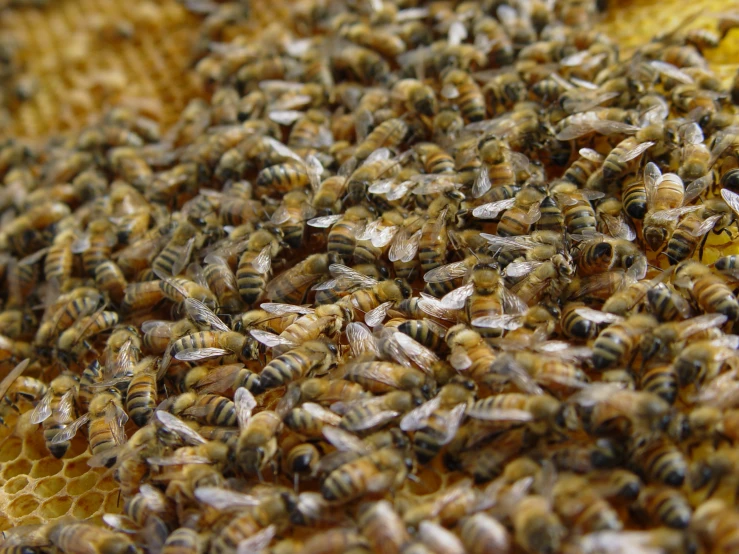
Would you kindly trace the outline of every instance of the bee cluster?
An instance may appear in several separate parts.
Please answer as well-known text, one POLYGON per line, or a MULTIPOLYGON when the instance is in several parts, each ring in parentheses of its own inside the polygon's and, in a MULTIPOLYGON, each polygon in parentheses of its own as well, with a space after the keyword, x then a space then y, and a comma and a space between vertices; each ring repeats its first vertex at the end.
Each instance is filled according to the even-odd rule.
POLYGON ((48 510, 27 526, 9 530, 0 551, 10 554, 55 550, 75 554, 306 552, 484 552, 567 553, 739 552, 739 382, 737 378, 739 254, 733 254, 739 216, 739 75, 729 84, 714 76, 702 53, 738 36, 739 12, 715 14, 716 31, 692 29, 688 19, 625 57, 614 42, 593 28, 603 6, 592 0, 445 2, 303 0, 255 42, 237 31, 251 15, 246 3, 184 3, 201 21, 192 70, 209 92, 191 101, 168 131, 130 106, 111 107, 98 122, 37 149, 12 138, 0 146, 0 245, 3 309, 0 315, 0 399, 2 486, 11 486, 14 504, 30 485, 12 454, 19 437, 42 439, 50 461, 82 456, 95 479, 114 483, 121 500, 98 519, 82 520, 96 511, 48 510))

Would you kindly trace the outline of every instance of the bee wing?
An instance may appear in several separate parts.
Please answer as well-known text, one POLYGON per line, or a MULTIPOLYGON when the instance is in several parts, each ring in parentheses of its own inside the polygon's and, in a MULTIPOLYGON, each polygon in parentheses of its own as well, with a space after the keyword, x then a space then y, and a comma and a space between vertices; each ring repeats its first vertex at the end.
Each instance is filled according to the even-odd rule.
POLYGON ((103 521, 112 528, 122 533, 133 534, 141 531, 141 527, 126 516, 118 514, 107 513, 103 515, 103 521))
POLYGON ((287 207, 283 204, 281 205, 275 210, 270 218, 271 222, 276 225, 280 225, 284 223, 290 219, 290 213, 287 207))
POLYGON ((217 348, 203 348, 199 349, 186 349, 176 353, 175 358, 181 361, 197 361, 214 357, 226 356, 232 354, 232 352, 228 350, 217 348))
MULTIPOLYGON (((0 398, 3 398, 10 387, 19 376, 23 373, 30 363, 30 359, 26 358, 15 366, 8 374, 0 383, 0 398)), ((32 421, 32 423, 40 423, 37 421, 32 421)))
POLYGON ((448 293, 441 299, 440 304, 443 309, 448 310, 457 310, 462 309, 465 305, 467 298, 473 294, 474 290, 474 283, 468 283, 448 293))
POLYGON ((667 210, 663 210, 652 213, 650 217, 650 222, 658 224, 667 224, 680 218, 681 216, 701 209, 701 206, 683 206, 683 207, 667 210))
POLYGON ((391 262, 400 261, 407 263, 413 260, 417 252, 422 232, 419 228, 412 236, 407 229, 403 228, 395 235, 388 254, 388 257, 391 262))
POLYGON ((171 337, 173 322, 169 321, 155 320, 150 320, 142 323, 141 328, 142 333, 149 334, 154 337, 167 338, 171 337))
POLYGON ((739 215, 739 194, 738 194, 725 188, 721 190, 721 195, 724 200, 727 204, 735 213, 735 214, 739 215))
POLYGON ((474 327, 491 328, 498 328, 506 330, 514 330, 523 326, 524 322, 520 314, 498 314, 479 317, 472 320, 471 323, 474 327))
POLYGON ((351 286, 357 286, 366 288, 374 286, 378 281, 359 272, 347 266, 340 264, 330 264, 329 269, 331 275, 342 283, 346 283, 351 286))
POLYGON ((429 349, 419 343, 409 336, 400 332, 394 334, 395 340, 406 355, 423 370, 428 374, 432 374, 433 365, 439 362, 439 357, 429 349))
POLYGON ((237 546, 236 554, 248 554, 264 552, 267 549, 277 533, 277 527, 273 524, 240 541, 237 546))
POLYGON ((454 84, 450 83, 447 83, 442 86, 440 93, 441 96, 446 99, 454 99, 460 97, 460 92, 458 88, 454 84))
MULTIPOLYGON (((339 285, 339 281, 336 279, 331 279, 329 280, 318 284, 312 287, 312 290, 318 291, 323 290, 330 290, 334 289, 338 290, 340 289, 339 285)), ((344 288, 342 286, 342 291, 344 288)), ((349 288, 351 287, 346 287, 349 288)))
POLYGON ((268 274, 271 270, 271 253, 270 255, 271 246, 267 244, 260 252, 252 261, 251 264, 257 272, 263 275, 268 274))
POLYGON ((234 508, 240 508, 257 506, 260 502, 258 498, 252 495, 240 493, 219 487, 211 486, 199 487, 194 490, 194 495, 197 500, 213 507, 219 510, 228 510, 234 508))
POLYGON ((565 126, 555 135, 555 138, 560 141, 565 141, 574 140, 586 135, 594 132, 595 128, 593 127, 592 122, 589 121, 585 123, 572 123, 565 126))
POLYGON ((728 319, 725 315, 719 314, 704 314, 706 315, 697 316, 686 321, 680 324, 680 338, 686 338, 698 332, 708 329, 722 326, 728 319))
POLYGON ((429 283, 436 282, 444 282, 463 277, 467 274, 467 267, 464 261, 458 261, 432 269, 424 274, 424 281, 429 283))
POLYGON ((610 324, 622 321, 624 318, 620 316, 592 309, 592 308, 583 307, 575 309, 575 313, 584 318, 590 321, 592 321, 598 324, 610 324))
POLYGON ((146 462, 151 465, 160 466, 170 466, 196 464, 210 464, 213 462, 208 457, 189 454, 179 452, 175 452, 173 455, 164 457, 147 457, 146 462))
POLYGON ((341 420, 345 423, 344 428, 350 431, 355 432, 365 431, 377 427, 382 426, 397 417, 400 413, 396 411, 384 410, 363 418, 356 425, 350 425, 346 423, 346 420, 341 420))
POLYGON ((358 322, 350 322, 346 328, 346 333, 348 342, 354 357, 360 357, 366 354, 371 354, 374 358, 379 355, 377 343, 374 336, 365 324, 358 322))
POLYGON ((86 232, 77 238, 71 245, 71 251, 75 254, 79 254, 85 252, 90 247, 91 243, 90 238, 90 234, 86 232))
POLYGON ((633 134, 639 131, 639 127, 618 121, 608 120, 594 119, 591 123, 593 130, 603 135, 618 134, 633 134))
POLYGON ((653 141, 648 141, 639 144, 630 150, 626 152, 622 158, 624 162, 626 162, 635 159, 656 143, 653 141))
POLYGON ((408 432, 417 430, 423 428, 431 414, 435 412, 439 409, 441 402, 441 398, 437 396, 408 412, 401 420, 399 425, 401 430, 408 432))
POLYGON ((246 425, 251 417, 253 410, 257 406, 257 402, 253 394, 247 389, 243 387, 239 387, 234 394, 234 401, 238 422, 241 429, 245 428, 246 425))
POLYGON ((293 313, 304 314, 314 313, 314 309, 308 306, 304 306, 276 303, 262 303, 260 306, 264 311, 278 315, 283 315, 293 313))
MULTIPOLYGON (((473 198, 480 198, 491 189, 492 185, 490 180, 488 168, 483 164, 478 170, 473 183, 472 192, 473 198)), ((477 216, 473 210, 473 215, 477 216)))
POLYGON ((669 63, 658 60, 653 60, 648 63, 657 70, 661 74, 672 79, 685 84, 692 84, 694 81, 692 77, 674 65, 669 63))
POLYGON ((298 405, 301 395, 300 386, 288 386, 288 387, 284 395, 280 399, 275 408, 275 413, 282 419, 295 407, 298 405))
POLYGON ((511 409, 493 409, 476 407, 474 404, 467 408, 466 413, 469 417, 485 421, 516 421, 525 422, 533 420, 531 413, 525 410, 511 409))
POLYGON ((397 226, 381 226, 378 224, 377 228, 373 230, 369 238, 373 246, 377 248, 383 248, 390 243, 399 229, 397 226))
POLYGON ((590 148, 581 148, 578 152, 580 156, 590 161, 598 163, 603 163, 604 159, 603 155, 594 150, 590 148))
POLYGON ((90 414, 84 414, 84 415, 69 424, 69 425, 57 432, 51 441, 51 444, 58 444, 66 442, 72 439, 80 428, 90 420, 90 414))
POLYGON ((418 303, 419 308, 426 314, 432 317, 444 320, 453 321, 455 317, 451 310, 447 309, 442 305, 440 300, 428 294, 421 292, 421 298, 418 303))
POLYGON ((480 237, 484 238, 490 245, 490 249, 496 252, 503 252, 523 250, 528 250, 537 245, 529 236, 505 237, 484 233, 480 233, 480 237))
POLYGON ((524 368, 511 356, 506 354, 498 357, 491 367, 491 371, 509 379, 520 389, 530 394, 543 394, 544 391, 534 382, 524 368))
POLYGON ((290 125, 302 117, 304 114, 303 112, 296 110, 283 109, 285 110, 273 110, 269 111, 268 116, 271 120, 279 124, 284 125, 290 125))
POLYGON ((482 219, 495 219, 499 213, 515 206, 515 198, 512 198, 481 205, 473 209, 473 216, 482 219))
POLYGON ((607 92, 599 94, 580 98, 568 98, 563 101, 563 108, 569 113, 581 113, 592 109, 620 95, 618 92, 607 92))
POLYGON ((365 321, 368 326, 374 327, 382 323, 387 315, 388 311, 392 306, 394 302, 390 301, 379 305, 379 306, 369 311, 365 315, 365 321))
POLYGON ((303 160, 299 155, 282 143, 275 139, 271 137, 266 136, 261 139, 268 144, 279 156, 296 161, 302 164, 303 160))
POLYGON ((317 228, 328 228, 332 226, 340 220, 343 216, 343 214, 339 214, 335 215, 330 215, 318 217, 313 218, 307 221, 307 225, 317 228))
POLYGON ((214 330, 228 332, 230 330, 226 324, 209 308, 203 303, 193 298, 185 298, 184 302, 187 313, 190 318, 199 325, 208 327, 214 330))
POLYGON ((328 442, 340 451, 344 452, 348 451, 355 452, 361 455, 367 455, 370 451, 369 447, 360 439, 353 434, 336 427, 325 425, 322 429, 322 433, 328 442))
MULTIPOLYGON (((120 408, 114 403, 110 401, 104 412, 104 421, 110 426, 115 438, 120 438, 120 434, 117 432, 123 432, 123 427, 128 420, 128 416, 124 410, 120 408)), ((115 441, 120 445, 124 441, 115 441)), ((125 440, 125 433, 123 436, 125 440)))
POLYGON ((571 401, 582 406, 587 407, 592 406, 600 402, 606 402, 616 393, 622 390, 621 384, 613 383, 592 383, 582 390, 570 397, 571 401))
POLYGON ((274 333, 258 329, 254 329, 250 331, 251 336, 261 343, 270 348, 284 346, 292 348, 298 345, 295 342, 280 336, 274 333))
POLYGON ((203 444, 207 442, 201 435, 185 424, 182 420, 170 413, 162 410, 156 410, 156 419, 165 427, 169 430, 174 432, 184 439, 192 444, 203 444))
POLYGON ((702 195, 705 190, 713 184, 713 172, 709 172, 708 174, 695 180, 686 187, 683 203, 685 205, 692 203, 692 201, 702 195))
POLYGON ((621 215, 617 216, 612 216, 608 214, 601 214, 601 218, 608 230, 610 235, 615 238, 623 239, 629 241, 633 241, 636 237, 636 233, 632 226, 621 215))
POLYGON ((453 368, 459 371, 463 371, 469 368, 472 364, 472 360, 467 353, 464 348, 460 347, 453 348, 450 356, 449 361, 453 368))
POLYGON ((175 276, 179 275, 189 262, 193 249, 196 237, 191 237, 183 246, 178 249, 180 253, 177 257, 175 262, 172 266, 172 275, 175 276))
POLYGON ((466 413, 467 404, 463 403, 460 403, 449 412, 446 418, 446 431, 445 436, 441 444, 446 445, 456 436, 462 421, 466 413))
POLYGON ((723 217, 720 213, 707 218, 697 227, 689 231, 691 235, 697 237, 701 237, 713 229, 717 221, 723 217))
POLYGON ((193 386, 198 392, 203 394, 216 393, 221 393, 227 390, 233 385, 235 376, 245 365, 239 363, 226 365, 213 368, 201 379, 193 386))
POLYGON ((658 166, 652 162, 648 162, 645 167, 644 172, 644 183, 646 191, 647 201, 647 206, 652 206, 656 192, 658 180, 663 176, 658 166))
POLYGON ((310 402, 306 402, 301 405, 302 408, 312 416, 332 426, 337 426, 341 421, 341 416, 329 410, 318 404, 310 402))
POLYGON ((305 160, 305 165, 308 172, 310 182, 313 193, 317 192, 320 187, 320 177, 324 169, 320 161, 316 156, 309 154, 305 160))
POLYGON ((515 262, 510 264, 506 267, 504 272, 507 277, 521 277, 527 275, 535 269, 544 264, 544 262, 538 261, 526 261, 522 262, 515 262))

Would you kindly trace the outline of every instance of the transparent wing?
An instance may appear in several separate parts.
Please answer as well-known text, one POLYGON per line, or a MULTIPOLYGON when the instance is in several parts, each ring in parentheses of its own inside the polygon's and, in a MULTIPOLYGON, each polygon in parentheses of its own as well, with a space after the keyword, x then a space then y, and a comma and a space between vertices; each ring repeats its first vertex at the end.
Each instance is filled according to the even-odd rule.
POLYGON ((272 524, 249 537, 242 540, 238 543, 236 554, 248 554, 264 552, 269 546, 276 535, 277 531, 276 525, 272 524))
POLYGON ((351 284, 353 286, 358 286, 367 288, 376 285, 378 281, 342 264, 330 264, 329 269, 332 276, 338 280, 351 284))
POLYGON ((205 444, 207 441, 198 433, 188 426, 181 420, 168 412, 161 410, 157 410, 155 416, 160 423, 169 430, 175 433, 188 442, 192 444, 205 444))
POLYGON ((340 220, 343 216, 343 214, 336 215, 331 215, 318 217, 311 219, 307 222, 307 225, 317 228, 328 228, 332 226, 340 220))
POLYGON ((376 358, 379 354, 375 337, 366 325, 360 322, 350 322, 346 328, 346 333, 348 342, 354 357, 360 357, 366 354, 370 354, 376 358))
POLYGON ((623 321, 623 317, 616 315, 592 309, 592 308, 583 307, 575 309, 575 313, 588 320, 598 324, 610 324, 623 321))
POLYGON ((648 206, 652 206, 653 204, 657 188, 657 181, 661 178, 662 174, 658 166, 652 162, 646 164, 644 171, 644 181, 646 192, 648 206))
POLYGON ((516 198, 512 198, 481 205, 473 209, 473 216, 480 219, 495 219, 499 213, 515 206, 516 198))
POLYGON ((257 407, 257 402, 253 394, 248 389, 241 387, 236 390, 234 397, 234 401, 238 423, 241 429, 245 428, 246 425, 251 417, 253 410, 257 407))
POLYGON ((199 501, 209 505, 219 510, 227 510, 235 508, 241 508, 257 506, 260 502, 258 498, 254 496, 237 492, 222 488, 213 486, 195 488, 194 494, 195 498, 199 501))
POLYGON ((66 442, 72 439, 80 428, 89 421, 91 415, 85 414, 71 423, 63 429, 57 432, 51 441, 51 444, 58 444, 66 442))
POLYGON ((306 402, 301 405, 302 410, 303 409, 315 418, 328 424, 336 427, 341 421, 341 416, 329 410, 318 404, 310 402, 306 402))
POLYGON ((203 303, 193 298, 185 298, 185 307, 189 317, 195 322, 201 325, 206 325, 214 330, 228 332, 230 330, 226 324, 209 308, 203 303))
POLYGON ((274 333, 258 329, 254 329, 250 331, 251 336, 261 343, 270 348, 283 346, 292 348, 298 345, 293 341, 282 337, 274 333))
POLYGON ((303 306, 278 303, 262 303, 260 306, 264 311, 278 315, 283 315, 291 313, 297 313, 303 315, 311 313, 314 313, 314 309, 307 306, 303 306))
POLYGON ((424 274, 424 281, 428 283, 437 282, 444 282, 463 277, 467 274, 467 265, 465 261, 459 261, 432 269, 424 274))
POLYGON ((31 423, 38 424, 44 421, 50 417, 52 412, 51 405, 51 401, 53 397, 53 391, 48 391, 34 409, 30 418, 31 423))
MULTIPOLYGON (((3 398, 14 381, 23 373, 30 363, 30 359, 26 358, 14 367, 8 374, 0 383, 0 398, 3 398)), ((32 421, 32 423, 39 423, 36 421, 32 421)))
POLYGON ((354 435, 337 427, 328 426, 324 426, 321 431, 327 441, 340 451, 348 451, 355 452, 361 455, 365 455, 370 452, 370 448, 360 439, 354 435))
POLYGON ((407 263, 411 261, 415 256, 417 252, 421 235, 421 230, 419 230, 412 235, 403 227, 395 236, 388 253, 388 257, 391 262, 400 261, 407 263))
POLYGON ((446 294, 441 300, 440 304, 443 309, 450 310, 458 310, 464 308, 467 298, 473 294, 474 290, 474 283, 469 283, 446 294))
POLYGON ((214 357, 226 356, 232 354, 231 351, 218 348, 203 348, 201 349, 186 349, 176 353, 175 358, 181 361, 197 361, 214 357))
POLYGON ((441 398, 437 396, 407 413, 400 421, 400 429, 406 432, 414 431, 420 429, 425 426, 427 421, 431 414, 435 412, 439 409, 441 402, 441 398))
MULTIPOLYGON (((472 192, 473 198, 480 198, 491 189, 491 183, 488 168, 483 164, 478 170, 473 183, 472 192)), ((474 214, 473 210, 473 214, 476 218, 481 216, 474 214)))
POLYGON ((393 303, 391 300, 390 302, 386 302, 369 311, 365 315, 365 321, 368 326, 374 327, 382 323, 387 315, 388 311, 392 307, 393 303))
POLYGON ((721 195, 724 200, 727 204, 735 213, 735 214, 739 215, 739 194, 736 193, 727 189, 721 189, 721 195))

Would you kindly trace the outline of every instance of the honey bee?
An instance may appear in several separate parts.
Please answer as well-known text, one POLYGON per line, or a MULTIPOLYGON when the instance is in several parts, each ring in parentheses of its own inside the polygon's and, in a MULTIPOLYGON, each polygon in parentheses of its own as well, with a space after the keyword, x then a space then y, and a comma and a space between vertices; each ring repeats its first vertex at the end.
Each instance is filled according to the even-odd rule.
POLYGON ((162 547, 162 552, 166 554, 205 554, 206 543, 200 535, 195 530, 185 527, 180 527, 171 532, 165 541, 162 547))
POLYGON ((616 434, 628 435, 632 429, 652 432, 664 429, 670 418, 670 405, 660 397, 655 394, 643 391, 634 391, 620 388, 613 384, 605 384, 597 385, 593 384, 574 395, 571 400, 583 410, 585 428, 595 435, 616 434))
POLYGON ((618 514, 608 501, 595 489, 590 487, 587 478, 571 474, 560 474, 552 490, 553 502, 555 509, 565 525, 582 533, 611 530, 620 530, 623 526, 618 514))
POLYGON ((367 390, 374 393, 385 393, 397 390, 406 390, 419 389, 426 394, 430 394, 435 387, 432 379, 423 372, 413 367, 408 367, 392 362, 370 361, 356 361, 342 368, 345 379, 360 384, 367 390))
POLYGON ((360 506, 359 524, 363 534, 373 547, 385 549, 390 553, 400 554, 402 547, 411 539, 401 518, 393 508, 390 502, 382 500, 375 503, 368 503, 360 506))
POLYGON ((438 109, 436 97, 434 91, 430 87, 419 80, 415 79, 401 79, 393 85, 391 93, 392 98, 403 105, 405 111, 419 114, 425 116, 432 117, 437 113, 438 109))
POLYGON ((301 304, 306 297, 309 287, 323 275, 329 274, 329 254, 314 254, 274 278, 266 287, 267 296, 272 302, 301 304))
POLYGON ((318 217, 309 221, 308 225, 319 228, 332 227, 328 234, 328 240, 327 249, 344 260, 350 260, 353 255, 356 244, 356 238, 364 228, 367 222, 373 219, 371 213, 363 206, 352 206, 340 215, 318 217))
POLYGON ((268 364, 264 368, 260 375, 261 386, 265 389, 269 389, 286 384, 299 378, 312 373, 324 373, 335 363, 338 351, 332 343, 321 341, 308 341, 286 353, 275 358, 268 364))
POLYGON ((126 397, 126 408, 131 418, 138 427, 143 427, 152 416, 157 400, 157 392, 156 373, 154 370, 154 358, 149 358, 141 361, 132 368, 133 374, 129 382, 126 397))
POLYGON ((8 309, 0 313, 0 334, 5 336, 13 340, 28 340, 33 338, 33 333, 38 327, 38 322, 32 312, 19 309, 8 309))
POLYGON ((515 511, 512 515, 513 530, 516 543, 526 552, 530 554, 540 554, 557 551, 564 533, 564 527, 560 519, 553 510, 549 500, 542 496, 536 495, 524 496, 517 504, 515 511))
POLYGON ((338 175, 325 178, 316 191, 312 201, 312 205, 320 216, 335 214, 341 211, 342 202, 342 198, 346 189, 347 179, 343 176, 338 175))
POLYGON ((61 334, 57 342, 57 346, 60 352, 65 354, 74 356, 79 354, 83 349, 90 349, 89 339, 115 326, 119 321, 119 314, 116 312, 100 310, 94 314, 81 318, 61 334))
POLYGON ((638 435, 630 439, 628 450, 629 463, 635 472, 642 475, 649 482, 659 482, 674 487, 681 487, 688 473, 688 464, 681 451, 664 436, 638 435))
POLYGON ((53 525, 48 533, 49 540, 58 548, 68 552, 75 552, 87 554, 135 554, 136 548, 127 536, 102 527, 80 522, 61 522, 53 525))
POLYGON ((470 74, 461 69, 450 69, 443 75, 441 96, 450 101, 459 109, 462 116, 466 122, 476 122, 485 119, 486 105, 483 93, 479 86, 474 80, 470 74))
POLYGON ((185 302, 190 318, 197 322, 201 322, 211 329, 184 336, 171 343, 165 355, 160 367, 162 371, 167 368, 172 358, 184 361, 195 361, 215 357, 234 355, 244 361, 256 358, 257 350, 256 341, 251 337, 230 330, 206 305, 192 298, 187 298, 185 302))
POLYGON ((328 304, 319 306, 314 310, 310 308, 295 308, 294 306, 277 304, 269 304, 269 310, 273 313, 280 315, 292 312, 300 316, 285 328, 279 336, 260 330, 252 330, 251 335, 265 345, 274 349, 273 351, 278 354, 284 353, 285 348, 292 348, 311 340, 315 340, 324 337, 333 337, 343 328, 345 323, 351 319, 351 312, 349 308, 335 304, 328 304))
POLYGON ((675 272, 673 283, 676 287, 687 289, 692 299, 707 313, 717 313, 725 315, 731 322, 739 318, 739 304, 726 283, 722 275, 716 274, 709 268, 698 262, 686 261, 679 265, 675 272))
POLYGON ((685 387, 692 384, 697 387, 717 376, 720 372, 725 361, 732 355, 731 344, 730 340, 714 339, 695 341, 684 348, 674 360, 674 368, 676 372, 679 385, 685 387))

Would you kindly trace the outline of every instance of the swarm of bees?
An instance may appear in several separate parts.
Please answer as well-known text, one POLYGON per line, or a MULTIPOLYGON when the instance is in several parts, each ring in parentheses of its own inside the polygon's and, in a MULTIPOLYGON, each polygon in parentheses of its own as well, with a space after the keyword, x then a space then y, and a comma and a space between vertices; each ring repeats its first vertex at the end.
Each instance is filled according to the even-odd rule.
POLYGON ((0 424, 5 430, 39 428, 51 457, 65 458, 76 435, 87 437, 92 468, 107 468, 119 485, 122 514, 105 514, 106 528, 64 517, 6 532, 3 553, 131 554, 338 553, 344 552, 573 554, 739 552, 739 335, 733 333, 739 319, 739 257, 733 244, 739 234, 739 75, 727 85, 713 75, 702 53, 737 35, 739 12, 714 13, 716 31, 691 29, 690 18, 625 57, 610 38, 592 29, 605 6, 594 0, 489 0, 465 2, 299 0, 290 18, 255 44, 235 32, 250 17, 247 4, 183 2, 203 21, 192 69, 208 89, 208 100, 193 99, 170 130, 130 108, 111 108, 98 122, 38 149, 10 139, 0 146, 0 273, 4 311, 0 315, 0 424))

